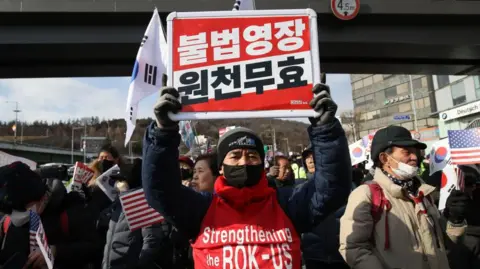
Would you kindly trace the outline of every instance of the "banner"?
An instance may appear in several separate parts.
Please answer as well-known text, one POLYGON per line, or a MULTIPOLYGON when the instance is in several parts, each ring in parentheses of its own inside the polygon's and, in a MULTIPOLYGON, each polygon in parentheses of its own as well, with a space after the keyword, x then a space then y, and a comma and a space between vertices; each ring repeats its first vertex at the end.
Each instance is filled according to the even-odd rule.
POLYGON ((188 149, 190 149, 194 147, 196 143, 195 142, 195 133, 192 128, 191 123, 191 121, 180 121, 179 126, 179 132, 181 136, 182 140, 185 144, 188 149))
POLYGON ((82 184, 87 184, 90 179, 94 176, 94 171, 91 169, 86 165, 80 162, 76 162, 75 164, 73 178, 71 187, 71 191, 76 191, 82 194, 83 197, 83 195, 82 184))
POLYGON ((168 44, 170 50, 169 67, 169 84, 178 90, 183 108, 181 113, 169 115, 174 120, 262 117, 306 117, 315 115, 308 102, 314 97, 311 91, 313 85, 320 82, 320 66, 319 62, 316 13, 310 9, 303 10, 266 10, 250 11, 184 12, 171 13, 167 19, 168 44))
POLYGON ((117 164, 108 170, 97 178, 96 181, 97 186, 107 195, 111 201, 113 201, 117 198, 118 194, 118 191, 115 186, 115 182, 116 182, 111 176, 114 172, 118 172, 120 169, 117 164))
POLYGON ((28 159, 8 154, 2 151, 0 151, 0 166, 3 166, 11 164, 11 163, 19 161, 29 166, 31 170, 35 170, 37 167, 37 163, 28 159))

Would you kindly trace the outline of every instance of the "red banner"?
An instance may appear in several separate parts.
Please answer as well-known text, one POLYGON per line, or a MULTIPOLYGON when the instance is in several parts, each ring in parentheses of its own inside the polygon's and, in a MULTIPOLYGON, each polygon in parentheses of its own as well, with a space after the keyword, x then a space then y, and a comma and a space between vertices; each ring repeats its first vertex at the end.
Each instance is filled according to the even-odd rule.
POLYGON ((314 67, 310 31, 311 23, 309 15, 265 15, 252 17, 235 15, 232 11, 227 17, 211 17, 207 18, 183 17, 172 18, 171 27, 172 39, 170 43, 172 51, 171 67, 173 86, 179 91, 183 108, 182 112, 218 112, 241 111, 290 110, 309 110, 308 102, 312 99, 313 73, 314 67))

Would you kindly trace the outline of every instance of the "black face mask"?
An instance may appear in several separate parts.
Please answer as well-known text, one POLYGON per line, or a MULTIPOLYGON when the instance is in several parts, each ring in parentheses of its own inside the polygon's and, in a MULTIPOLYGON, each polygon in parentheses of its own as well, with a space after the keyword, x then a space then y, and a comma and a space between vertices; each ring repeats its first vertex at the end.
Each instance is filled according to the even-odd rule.
POLYGON ((101 172, 102 173, 106 172, 108 170, 116 164, 112 161, 108 160, 102 160, 99 165, 99 169, 101 172))
POLYGON ((228 185, 234 187, 239 188, 253 186, 257 184, 260 180, 264 171, 264 164, 254 165, 250 165, 232 166, 223 164, 223 169, 225 178, 228 185))
POLYGON ((193 175, 192 171, 190 169, 186 169, 182 168, 180 170, 181 176, 181 180, 188 180, 192 179, 193 175))

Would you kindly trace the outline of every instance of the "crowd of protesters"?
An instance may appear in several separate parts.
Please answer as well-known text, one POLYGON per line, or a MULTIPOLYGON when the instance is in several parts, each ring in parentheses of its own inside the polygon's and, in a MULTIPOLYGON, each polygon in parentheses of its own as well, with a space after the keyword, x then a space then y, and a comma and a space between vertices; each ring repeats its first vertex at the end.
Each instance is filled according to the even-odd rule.
POLYGON ((32 247, 32 232, 40 220, 51 248, 55 269, 200 268, 298 268, 341 269, 345 268, 374 269, 461 269, 480 268, 480 218, 478 213, 480 193, 476 186, 480 179, 480 173, 477 165, 461 166, 465 179, 465 189, 451 191, 444 210, 438 211, 438 194, 441 184, 438 173, 430 176, 428 170, 428 159, 423 156, 426 145, 413 139, 409 131, 402 127, 390 126, 376 132, 371 147, 372 168, 367 170, 363 163, 352 167, 345 133, 335 116, 337 106, 330 96, 328 85, 320 84, 312 88, 315 96, 310 104, 317 116, 310 118, 311 126, 307 129, 311 144, 298 156, 277 156, 266 158, 262 141, 252 130, 237 127, 220 137, 215 152, 192 158, 179 155, 180 136, 178 122, 172 121, 167 114, 181 111, 178 92, 172 88, 163 88, 154 109, 155 119, 145 132, 142 158, 125 163, 116 149, 108 145, 101 149, 96 159, 89 166, 95 174, 79 191, 67 191, 61 179, 67 171, 44 168, 33 171, 25 164, 17 162, 0 168, 0 211, 4 216, 0 224, 0 268, 48 268, 42 252, 32 247), (112 201, 98 185, 97 178, 115 165, 120 169, 109 176, 120 194, 143 188, 148 204, 164 217, 165 221, 132 231, 119 198, 112 201))

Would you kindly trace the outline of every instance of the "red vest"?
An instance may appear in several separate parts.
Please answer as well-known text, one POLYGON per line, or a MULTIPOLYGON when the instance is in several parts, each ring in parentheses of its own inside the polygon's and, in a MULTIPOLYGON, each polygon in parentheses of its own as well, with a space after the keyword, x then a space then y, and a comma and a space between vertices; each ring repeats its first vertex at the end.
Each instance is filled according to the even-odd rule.
POLYGON ((216 268, 227 269, 299 269, 301 265, 300 239, 292 223, 278 203, 275 190, 269 187, 265 176, 256 186, 238 189, 225 184, 225 178, 219 177, 215 183, 215 194, 212 202, 202 223, 200 232, 192 246, 195 266, 196 269, 216 268))

